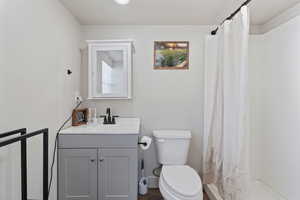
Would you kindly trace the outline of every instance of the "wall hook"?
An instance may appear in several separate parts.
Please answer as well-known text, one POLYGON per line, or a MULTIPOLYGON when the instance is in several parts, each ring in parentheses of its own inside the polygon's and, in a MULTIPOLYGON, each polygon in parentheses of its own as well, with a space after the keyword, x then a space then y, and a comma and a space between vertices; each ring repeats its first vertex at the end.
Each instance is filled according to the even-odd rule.
POLYGON ((67 69, 67 75, 71 75, 72 73, 73 72, 69 69, 67 69))

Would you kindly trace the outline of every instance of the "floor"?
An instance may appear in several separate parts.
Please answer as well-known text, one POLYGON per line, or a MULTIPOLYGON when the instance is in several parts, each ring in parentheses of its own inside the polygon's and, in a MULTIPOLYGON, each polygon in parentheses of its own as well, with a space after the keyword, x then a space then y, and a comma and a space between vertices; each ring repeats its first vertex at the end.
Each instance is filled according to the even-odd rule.
MULTIPOLYGON (((252 182, 250 185, 250 193, 246 199, 249 200, 287 200, 287 198, 283 196, 274 190, 274 189, 260 181, 252 181, 252 182)), ((217 191, 216 193, 217 189, 216 186, 212 184, 211 184, 207 186, 208 188, 206 189, 211 190, 211 191, 212 196, 214 194, 216 195, 215 198, 218 199, 222 199, 219 195, 217 191)))
MULTIPOLYGON (((138 200, 162 200, 162 197, 159 191, 159 189, 149 189, 148 194, 143 196, 139 196, 138 200)), ((205 193, 204 195, 204 199, 202 200, 209 200, 209 199, 205 193)))
POLYGON ((260 181, 253 181, 251 185, 251 194, 249 200, 255 200, 259 199, 268 200, 285 200, 288 199, 282 196, 274 190, 274 189, 260 181))

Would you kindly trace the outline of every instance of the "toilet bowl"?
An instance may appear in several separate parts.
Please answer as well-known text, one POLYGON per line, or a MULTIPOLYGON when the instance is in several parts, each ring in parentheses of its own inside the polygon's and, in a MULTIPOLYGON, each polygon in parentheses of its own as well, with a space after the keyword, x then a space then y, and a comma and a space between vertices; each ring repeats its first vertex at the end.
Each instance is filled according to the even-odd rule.
POLYGON ((188 151, 191 138, 191 131, 186 131, 164 130, 162 131, 153 131, 153 135, 155 139, 157 149, 158 157, 158 161, 163 165, 159 180, 159 188, 164 199, 167 200, 203 200, 202 184, 201 180, 199 176, 195 170, 185 164, 187 159, 188 151))
POLYGON ((181 166, 163 166, 161 175, 159 181, 159 187, 162 194, 165 200, 202 200, 203 198, 202 185, 201 180, 195 170, 188 166, 183 165, 181 166))

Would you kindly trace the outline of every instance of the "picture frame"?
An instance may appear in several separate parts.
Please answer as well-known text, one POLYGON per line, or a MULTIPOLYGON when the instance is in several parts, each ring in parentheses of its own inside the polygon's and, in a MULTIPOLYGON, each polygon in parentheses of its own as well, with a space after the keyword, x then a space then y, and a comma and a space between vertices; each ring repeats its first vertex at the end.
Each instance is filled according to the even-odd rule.
POLYGON ((185 70, 189 69, 189 42, 187 41, 154 41, 154 69, 157 70, 185 70))
POLYGON ((88 109, 86 108, 84 109, 77 109, 73 110, 72 115, 72 126, 78 126, 87 124, 88 120, 88 109))

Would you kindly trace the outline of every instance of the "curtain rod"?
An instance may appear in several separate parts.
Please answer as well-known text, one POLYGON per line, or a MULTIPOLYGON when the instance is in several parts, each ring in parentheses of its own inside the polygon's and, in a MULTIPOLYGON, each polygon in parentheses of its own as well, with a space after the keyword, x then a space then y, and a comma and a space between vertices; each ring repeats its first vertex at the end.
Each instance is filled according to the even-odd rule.
MULTIPOLYGON (((228 17, 224 20, 222 21, 221 25, 227 20, 231 20, 241 9, 242 7, 247 5, 253 0, 248 0, 246 1, 236 10, 228 17)), ((217 27, 215 30, 211 31, 211 35, 216 35, 217 32, 219 28, 217 27)))

